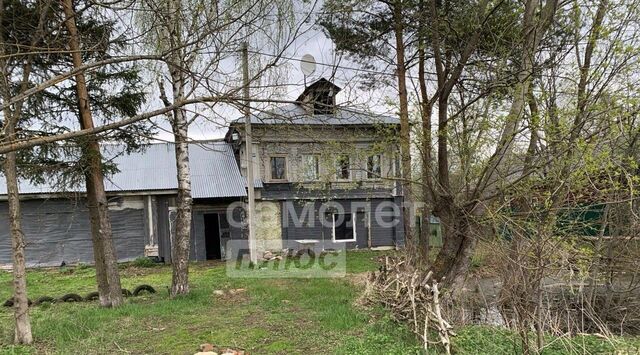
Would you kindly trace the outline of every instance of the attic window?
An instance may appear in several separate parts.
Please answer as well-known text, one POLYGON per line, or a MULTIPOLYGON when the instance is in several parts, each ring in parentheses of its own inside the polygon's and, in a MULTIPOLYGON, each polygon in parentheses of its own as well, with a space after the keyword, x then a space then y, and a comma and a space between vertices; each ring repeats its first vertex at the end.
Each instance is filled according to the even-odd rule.
POLYGON ((335 97, 342 89, 324 78, 322 78, 306 87, 303 93, 298 97, 297 101, 304 105, 305 110, 310 114, 315 114, 319 115, 328 114, 335 114, 335 97))
POLYGON ((313 104, 314 106, 314 114, 334 114, 334 98, 333 94, 331 90, 327 91, 322 90, 315 95, 313 104))

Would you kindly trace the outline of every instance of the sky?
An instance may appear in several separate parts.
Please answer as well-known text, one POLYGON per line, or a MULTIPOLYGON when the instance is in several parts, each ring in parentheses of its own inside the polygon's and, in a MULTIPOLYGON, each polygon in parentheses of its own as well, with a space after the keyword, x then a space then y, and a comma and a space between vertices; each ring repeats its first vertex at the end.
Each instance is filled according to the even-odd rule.
MULTIPOLYGON (((280 74, 286 76, 277 80, 286 84, 281 86, 277 99, 286 100, 295 100, 304 90, 305 86, 323 77, 332 81, 343 89, 337 96, 336 100, 339 105, 347 105, 355 109, 389 115, 394 115, 393 110, 385 103, 393 94, 393 88, 365 91, 358 87, 357 82, 359 72, 358 64, 351 61, 346 57, 336 53, 334 43, 315 25, 308 23, 300 35, 296 37, 291 46, 287 48, 279 65, 281 69, 280 74), (301 58, 307 54, 312 55, 316 62, 315 72, 309 76, 305 76, 300 68, 301 58)), ((236 109, 226 106, 215 106, 216 114, 223 117, 211 122, 207 119, 196 119, 189 128, 189 135, 191 139, 198 140, 215 139, 223 137, 226 132, 226 125, 229 121, 239 117, 243 114, 236 109)), ((173 141, 170 127, 164 118, 154 119, 160 128, 156 138, 162 141, 173 141)), ((270 60, 272 56, 261 54, 269 51, 259 48, 260 43, 250 45, 251 60, 270 60)), ((239 67, 239 57, 230 57, 221 65, 227 67, 226 71, 232 72, 239 67)), ((260 97, 261 93, 252 89, 252 96, 260 97)), ((264 105, 260 110, 267 109, 278 104, 264 105)), ((203 110, 202 114, 207 115, 203 110)))

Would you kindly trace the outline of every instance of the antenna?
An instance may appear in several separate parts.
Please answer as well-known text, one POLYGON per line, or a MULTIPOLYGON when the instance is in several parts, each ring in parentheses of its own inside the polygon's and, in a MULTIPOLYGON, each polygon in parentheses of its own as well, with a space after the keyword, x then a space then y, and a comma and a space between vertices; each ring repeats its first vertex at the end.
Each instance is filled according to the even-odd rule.
POLYGON ((316 62, 314 57, 310 54, 306 54, 302 56, 300 63, 300 68, 305 77, 306 81, 306 77, 311 75, 315 72, 316 66, 316 62))

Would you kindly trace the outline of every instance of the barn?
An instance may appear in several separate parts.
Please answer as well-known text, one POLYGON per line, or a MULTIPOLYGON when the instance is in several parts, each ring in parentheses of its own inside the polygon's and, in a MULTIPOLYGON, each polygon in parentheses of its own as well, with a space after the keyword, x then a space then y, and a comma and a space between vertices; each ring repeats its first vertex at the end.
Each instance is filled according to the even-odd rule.
MULTIPOLYGON (((155 257, 166 262, 171 262, 170 246, 173 221, 175 217, 177 185, 174 143, 152 143, 139 153, 123 154, 123 146, 103 144, 103 154, 117 165, 119 172, 105 178, 105 186, 108 196, 113 235, 119 261, 127 261, 143 256, 155 257)), ((88 209, 83 186, 61 189, 53 184, 33 184, 22 179, 19 186, 22 200, 23 231, 27 241, 26 254, 28 266, 56 266, 65 263, 92 263, 93 256, 88 209)), ((195 260, 218 259, 224 256, 226 240, 243 238, 243 227, 230 225, 227 216, 228 208, 246 197, 246 181, 241 175, 230 144, 219 141, 201 141, 190 143, 189 152, 191 166, 193 206, 191 256, 195 260)), ((11 264, 11 241, 7 222, 8 210, 4 177, 0 175, 0 265, 11 264)))

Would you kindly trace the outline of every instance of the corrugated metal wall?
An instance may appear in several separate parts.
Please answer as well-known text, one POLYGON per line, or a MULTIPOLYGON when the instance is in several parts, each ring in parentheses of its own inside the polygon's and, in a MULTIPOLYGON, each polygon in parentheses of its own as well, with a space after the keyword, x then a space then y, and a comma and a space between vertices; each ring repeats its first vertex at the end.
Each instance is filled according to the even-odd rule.
MULTIPOLYGON (((26 258, 29 266, 59 266, 63 261, 67 263, 93 263, 93 250, 91 238, 89 216, 84 199, 50 199, 48 200, 31 200, 23 201, 21 205, 23 218, 22 224, 27 243, 26 252, 26 258)), ((144 211, 141 197, 132 198, 128 197, 116 201, 110 209, 110 214, 113 232, 118 258, 121 261, 131 260, 144 255, 145 242, 144 211)), ((8 209, 7 202, 0 202, 0 264, 8 264, 12 263, 11 254, 11 242, 8 225, 8 209)))

